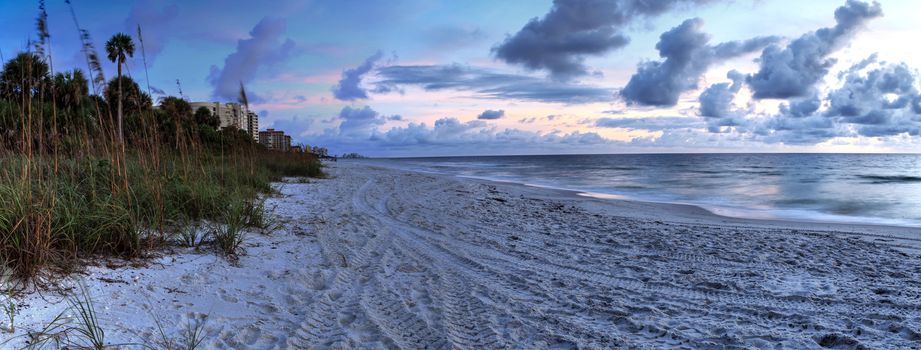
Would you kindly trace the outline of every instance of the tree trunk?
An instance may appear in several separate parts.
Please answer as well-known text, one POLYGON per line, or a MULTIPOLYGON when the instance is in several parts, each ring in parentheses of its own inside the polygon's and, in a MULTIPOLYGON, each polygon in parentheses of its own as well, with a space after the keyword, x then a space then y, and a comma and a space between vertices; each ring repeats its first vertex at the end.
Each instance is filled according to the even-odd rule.
POLYGON ((123 100, 122 91, 122 82, 121 78, 122 72, 122 60, 119 59, 118 62, 117 76, 118 82, 118 94, 117 111, 119 139, 120 144, 124 146, 123 121, 123 109, 122 98, 123 100))
MULTIPOLYGON (((122 80, 121 80, 123 60, 119 59, 118 62, 118 77, 117 75, 118 83, 118 117, 119 147, 121 148, 119 164, 125 192, 129 189, 125 151, 125 143, 123 129, 123 103, 122 80)), ((130 195, 129 200, 130 202, 130 195)))

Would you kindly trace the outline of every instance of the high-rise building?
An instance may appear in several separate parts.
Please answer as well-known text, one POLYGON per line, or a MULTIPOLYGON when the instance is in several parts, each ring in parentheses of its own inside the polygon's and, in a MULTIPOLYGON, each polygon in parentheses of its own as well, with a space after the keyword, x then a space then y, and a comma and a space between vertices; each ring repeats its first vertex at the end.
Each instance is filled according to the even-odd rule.
POLYGON ((252 111, 248 111, 246 115, 247 116, 246 121, 246 131, 252 136, 254 140, 259 141, 259 131, 258 114, 252 111))
POLYGON ((229 127, 233 127, 240 130, 246 131, 254 140, 258 141, 259 134, 258 131, 258 115, 254 112, 248 111, 246 107, 240 104, 236 103, 204 102, 191 102, 190 105, 194 111, 201 107, 205 107, 209 109, 211 113, 219 118, 220 122, 220 128, 223 129, 229 127))
POLYGON ((286 152, 290 151, 291 147, 291 137, 287 135, 282 131, 270 128, 259 132, 259 142, 267 148, 267 149, 272 150, 286 152))

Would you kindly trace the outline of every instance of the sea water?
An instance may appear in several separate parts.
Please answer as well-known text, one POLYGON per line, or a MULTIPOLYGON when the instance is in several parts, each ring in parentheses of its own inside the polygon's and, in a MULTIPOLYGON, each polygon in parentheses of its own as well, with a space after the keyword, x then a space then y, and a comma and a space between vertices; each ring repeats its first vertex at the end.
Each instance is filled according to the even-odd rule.
POLYGON ((754 218, 803 220, 921 226, 921 155, 911 154, 618 154, 612 155, 472 156, 468 157, 407 158, 375 159, 370 161, 415 170, 579 191, 586 195, 601 197, 613 196, 646 201, 693 204, 723 215, 754 218))

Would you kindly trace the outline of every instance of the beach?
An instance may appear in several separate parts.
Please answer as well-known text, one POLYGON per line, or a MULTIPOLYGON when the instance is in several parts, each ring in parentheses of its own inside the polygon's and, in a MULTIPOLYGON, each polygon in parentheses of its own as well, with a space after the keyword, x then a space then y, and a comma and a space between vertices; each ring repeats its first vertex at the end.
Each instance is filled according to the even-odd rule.
MULTIPOLYGON (((718 216, 695 206, 585 197, 575 192, 388 168, 362 161, 327 163, 328 179, 282 182, 267 203, 280 227, 270 233, 248 232, 241 257, 235 262, 193 248, 175 248, 147 261, 102 261, 58 283, 59 290, 84 285, 92 298, 109 344, 155 344, 160 334, 153 319, 160 319, 166 334, 176 335, 188 324, 204 320, 204 348, 300 349, 449 348, 471 349, 670 348, 908 348, 921 346, 921 270, 918 266, 921 228, 741 219, 718 216)), ((64 298, 56 291, 31 292, 19 300, 15 331, 4 347, 16 348, 27 344, 29 331, 39 330, 67 307, 64 298)))

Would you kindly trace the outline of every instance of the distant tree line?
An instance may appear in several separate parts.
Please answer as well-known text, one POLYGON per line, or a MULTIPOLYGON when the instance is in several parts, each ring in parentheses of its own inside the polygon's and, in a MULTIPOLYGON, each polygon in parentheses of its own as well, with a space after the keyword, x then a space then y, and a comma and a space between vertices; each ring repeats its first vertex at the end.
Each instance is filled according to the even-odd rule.
POLYGON ((131 38, 123 34, 117 34, 107 45, 110 59, 119 65, 119 75, 103 84, 100 91, 91 91, 86 74, 79 68, 51 74, 48 62, 35 52, 23 52, 4 63, 0 75, 0 141, 6 149, 18 148, 24 140, 23 134, 24 119, 31 115, 42 115, 40 129, 27 131, 34 135, 52 135, 65 143, 88 137, 93 138, 107 131, 106 126, 116 127, 117 140, 129 146, 143 142, 149 143, 153 137, 161 143, 177 148, 184 141, 195 139, 205 146, 216 147, 259 147, 248 133, 231 127, 220 129, 220 119, 204 107, 194 111, 188 102, 178 97, 168 96, 159 99, 159 105, 156 109, 150 94, 142 89, 131 77, 121 74, 121 68, 126 56, 130 57, 134 50, 131 38), (151 135, 149 130, 158 130, 157 135, 151 135))
POLYGON ((353 153, 346 153, 340 156, 340 158, 347 159, 361 159, 366 158, 366 157, 358 153, 353 153))

